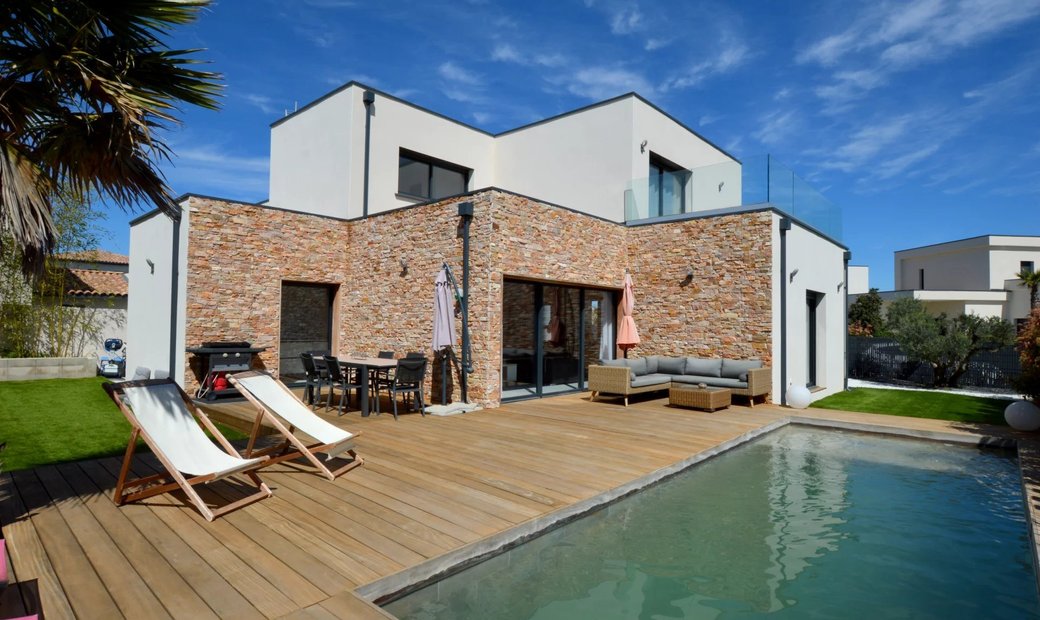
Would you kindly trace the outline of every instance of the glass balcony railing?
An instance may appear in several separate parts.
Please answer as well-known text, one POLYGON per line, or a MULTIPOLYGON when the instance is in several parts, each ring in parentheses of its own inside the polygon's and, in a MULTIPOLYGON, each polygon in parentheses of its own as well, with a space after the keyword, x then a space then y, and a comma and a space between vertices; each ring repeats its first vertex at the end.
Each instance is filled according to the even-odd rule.
POLYGON ((840 241, 843 235, 841 209, 771 155, 762 155, 743 159, 743 205, 768 203, 825 234, 840 241))
POLYGON ((769 155, 746 158, 742 163, 728 162, 658 175, 631 181, 625 191, 625 211, 626 221, 640 220, 740 206, 768 203, 839 241, 842 237, 842 215, 840 209, 788 168, 769 155))

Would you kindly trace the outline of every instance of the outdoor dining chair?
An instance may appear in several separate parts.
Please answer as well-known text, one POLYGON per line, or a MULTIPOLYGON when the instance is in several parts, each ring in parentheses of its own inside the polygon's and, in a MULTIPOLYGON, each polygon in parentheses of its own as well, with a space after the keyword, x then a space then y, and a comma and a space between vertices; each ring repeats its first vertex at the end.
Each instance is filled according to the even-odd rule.
POLYGON ((393 405, 393 413, 395 420, 398 419, 398 407, 397 398, 398 394, 414 395, 421 414, 425 416, 424 409, 425 405, 422 398, 423 384, 428 361, 425 357, 421 358, 407 357, 398 361, 390 388, 390 394, 393 405))
POLYGON ((300 355, 306 377, 305 394, 306 403, 312 406, 317 402, 321 402, 322 389, 327 379, 318 370, 314 356, 309 353, 303 353, 300 355))
POLYGON ((333 396, 337 388, 341 390, 338 406, 338 415, 343 415, 348 407, 351 391, 361 390, 362 386, 361 381, 368 379, 360 376, 356 368, 342 368, 337 357, 325 355, 324 359, 327 369, 329 380, 329 393, 326 405, 326 412, 330 409, 333 396))

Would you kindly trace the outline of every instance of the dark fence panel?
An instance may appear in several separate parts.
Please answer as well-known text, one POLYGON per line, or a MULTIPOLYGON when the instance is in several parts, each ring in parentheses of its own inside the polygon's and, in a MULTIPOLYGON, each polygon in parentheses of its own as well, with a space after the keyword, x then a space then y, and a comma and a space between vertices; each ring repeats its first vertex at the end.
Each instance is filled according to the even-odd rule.
MULTIPOLYGON (((866 338, 849 336, 849 377, 859 379, 888 383, 931 385, 933 378, 932 368, 927 364, 910 360, 895 340, 880 338, 866 338)), ((1005 390, 1013 390, 1012 380, 1022 372, 1018 353, 1012 345, 993 352, 979 353, 970 360, 968 370, 959 380, 958 386, 1005 390)))

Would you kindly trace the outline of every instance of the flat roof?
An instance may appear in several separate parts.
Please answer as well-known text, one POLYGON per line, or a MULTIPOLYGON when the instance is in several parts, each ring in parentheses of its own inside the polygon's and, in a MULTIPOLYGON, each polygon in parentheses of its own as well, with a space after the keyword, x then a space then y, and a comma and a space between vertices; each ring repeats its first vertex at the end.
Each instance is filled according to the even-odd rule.
POLYGON ((1007 235, 1001 234, 986 234, 971 237, 907 248, 895 251, 896 254, 904 252, 932 248, 937 248, 943 246, 957 244, 964 244, 964 247, 971 247, 981 245, 993 245, 993 243, 988 241, 982 242, 991 238, 1010 238, 1035 239, 1040 246, 1040 235, 1033 235, 1011 234, 1007 235), (967 243, 967 242, 977 241, 980 243, 967 243))

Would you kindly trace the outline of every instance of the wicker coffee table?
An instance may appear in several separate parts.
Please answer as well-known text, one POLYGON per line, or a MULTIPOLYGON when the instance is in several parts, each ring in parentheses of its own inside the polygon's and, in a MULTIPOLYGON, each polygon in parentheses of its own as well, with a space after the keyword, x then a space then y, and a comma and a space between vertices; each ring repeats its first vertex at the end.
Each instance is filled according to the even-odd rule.
POLYGON ((710 412, 729 407, 731 403, 732 393, 730 389, 714 387, 701 388, 690 386, 692 387, 670 387, 669 392, 669 404, 676 406, 706 410, 710 412))

